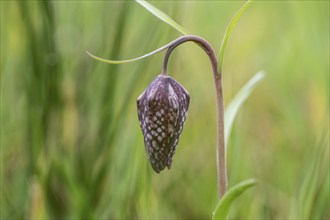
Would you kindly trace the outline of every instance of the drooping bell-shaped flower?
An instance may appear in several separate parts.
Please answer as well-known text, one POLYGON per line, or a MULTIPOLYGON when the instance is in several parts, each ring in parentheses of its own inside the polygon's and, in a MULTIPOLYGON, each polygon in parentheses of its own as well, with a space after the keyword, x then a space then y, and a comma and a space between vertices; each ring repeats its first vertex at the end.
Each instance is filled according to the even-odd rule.
POLYGON ((180 84, 170 77, 162 74, 158 76, 138 98, 137 103, 138 116, 143 135, 144 135, 144 142, 147 156, 151 163, 153 169, 158 173, 167 166, 170 170, 173 155, 174 155, 176 147, 186 119, 190 98, 188 93, 180 84))

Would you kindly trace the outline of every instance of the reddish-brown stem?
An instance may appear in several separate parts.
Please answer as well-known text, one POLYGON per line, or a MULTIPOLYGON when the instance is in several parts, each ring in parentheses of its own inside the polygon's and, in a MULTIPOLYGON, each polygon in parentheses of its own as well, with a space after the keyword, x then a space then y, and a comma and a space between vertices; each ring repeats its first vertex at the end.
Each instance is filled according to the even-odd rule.
POLYGON ((173 41, 168 49, 166 54, 164 58, 162 74, 165 75, 167 74, 167 68, 169 57, 173 50, 178 46, 183 43, 188 41, 192 41, 196 43, 203 48, 209 57, 211 63, 214 76, 215 87, 216 91, 217 117, 217 146, 216 151, 217 165, 218 187, 219 197, 221 198, 225 193, 227 189, 227 179, 225 155, 224 122, 224 104, 223 99, 222 78, 222 74, 217 71, 218 63, 213 47, 204 39, 200 37, 192 35, 187 35, 179 38, 173 41))

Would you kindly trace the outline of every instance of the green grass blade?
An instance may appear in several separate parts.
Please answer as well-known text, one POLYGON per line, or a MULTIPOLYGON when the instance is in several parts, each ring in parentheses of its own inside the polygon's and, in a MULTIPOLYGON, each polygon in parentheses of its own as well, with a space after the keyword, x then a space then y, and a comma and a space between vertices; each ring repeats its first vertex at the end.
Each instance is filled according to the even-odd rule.
POLYGON ((221 198, 215 209, 213 213, 212 220, 219 219, 226 219, 229 212, 231 206, 236 199, 244 192, 248 189, 255 185, 258 182, 254 179, 250 179, 243 181, 234 186, 226 192, 222 199, 221 198))
POLYGON ((160 50, 156 50, 152 52, 139 57, 126 60, 109 60, 102 58, 99 57, 94 55, 87 51, 86 52, 87 54, 96 60, 106 63, 111 64, 122 64, 131 62, 140 60, 150 56, 157 53, 161 51, 162 50, 158 51, 160 50))
POLYGON ((151 52, 139 57, 126 60, 109 60, 102 58, 99 57, 94 55, 87 51, 86 52, 87 54, 96 60, 106 63, 111 64, 122 64, 131 62, 140 60, 155 54, 160 52, 166 49, 171 46, 172 42, 169 43, 151 52))
POLYGON ((249 0, 239 9, 227 27, 219 52, 218 59, 218 73, 222 74, 222 65, 224 53, 228 40, 231 34, 233 29, 237 22, 239 18, 252 2, 254 0, 249 0))
POLYGON ((298 189, 298 199, 299 211, 295 217, 303 219, 313 219, 313 213, 316 213, 315 208, 315 204, 320 196, 320 191, 323 185, 326 181, 327 176, 328 172, 324 172, 325 169, 322 169, 322 167, 329 167, 329 152, 327 148, 328 144, 329 136, 327 133, 324 137, 322 142, 315 147, 315 152, 311 152, 312 156, 306 160, 304 164, 306 168, 302 167, 304 171, 304 177, 301 183, 301 185, 298 189))
POLYGON ((168 24, 180 32, 185 35, 187 35, 190 33, 186 30, 180 25, 171 18, 166 14, 148 2, 144 0, 136 0, 137 4, 138 3, 150 12, 161 20, 168 24))
POLYGON ((264 76, 264 72, 263 71, 259 71, 259 72, 255 74, 255 76, 250 79, 236 95, 229 104, 225 112, 225 142, 226 144, 230 135, 232 126, 237 113, 241 106, 249 96, 255 87, 260 81, 264 76))

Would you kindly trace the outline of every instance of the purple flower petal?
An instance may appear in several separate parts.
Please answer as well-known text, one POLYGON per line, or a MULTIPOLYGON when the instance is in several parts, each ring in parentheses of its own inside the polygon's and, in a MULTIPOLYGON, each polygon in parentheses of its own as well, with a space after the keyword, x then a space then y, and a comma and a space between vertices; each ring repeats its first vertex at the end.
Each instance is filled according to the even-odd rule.
POLYGON ((190 98, 188 92, 177 82, 173 78, 163 75, 159 75, 138 98, 137 101, 138 116, 144 139, 145 147, 148 159, 149 159, 154 170, 158 173, 167 166, 170 169, 172 162, 172 158, 179 140, 179 137, 183 129, 184 123, 186 119, 190 98))

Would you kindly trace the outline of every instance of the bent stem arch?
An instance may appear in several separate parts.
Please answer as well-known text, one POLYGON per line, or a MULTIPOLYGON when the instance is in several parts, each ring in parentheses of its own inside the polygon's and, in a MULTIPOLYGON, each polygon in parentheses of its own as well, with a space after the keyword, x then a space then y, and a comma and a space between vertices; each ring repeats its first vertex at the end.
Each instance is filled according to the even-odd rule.
POLYGON ((216 92, 217 120, 217 141, 216 150, 218 189, 218 194, 220 199, 224 195, 227 189, 227 184, 226 159, 225 146, 224 123, 224 104, 223 99, 222 76, 222 67, 220 62, 219 64, 214 50, 210 43, 204 39, 200 37, 193 35, 186 35, 176 39, 160 48, 156 50, 142 56, 135 58, 127 60, 107 60, 96 56, 86 51, 91 57, 99 61, 112 64, 121 64, 136 61, 142 59, 160 52, 167 49, 163 64, 162 74, 167 76, 167 68, 169 57, 174 49, 181 44, 188 41, 192 41, 196 43, 206 52, 209 57, 211 64, 213 72, 216 92))
POLYGON ((170 47, 168 49, 164 58, 162 73, 163 75, 167 75, 167 67, 169 58, 174 49, 181 44, 188 41, 192 41, 196 43, 203 48, 203 49, 207 54, 210 60, 212 67, 214 78, 216 93, 217 119, 217 143, 216 152, 217 166, 218 188, 218 193, 220 198, 224 195, 227 189, 227 181, 225 145, 224 124, 224 105, 223 98, 222 77, 222 73, 218 71, 218 61, 213 48, 206 40, 200 37, 192 35, 187 35, 179 38, 172 42, 170 47))

